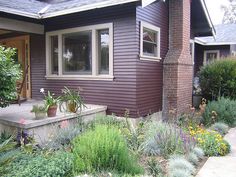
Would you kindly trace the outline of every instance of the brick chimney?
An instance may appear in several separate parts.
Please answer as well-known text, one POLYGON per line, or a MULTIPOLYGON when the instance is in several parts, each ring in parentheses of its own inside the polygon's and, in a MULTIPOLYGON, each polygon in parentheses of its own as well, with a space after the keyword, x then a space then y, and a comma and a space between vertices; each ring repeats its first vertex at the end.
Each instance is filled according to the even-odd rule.
POLYGON ((186 110, 192 103, 192 90, 193 68, 193 63, 191 59, 190 52, 190 16, 191 0, 169 0, 169 50, 164 61, 163 79, 163 113, 164 119, 168 119, 170 110, 175 110, 177 114, 180 114, 186 110))

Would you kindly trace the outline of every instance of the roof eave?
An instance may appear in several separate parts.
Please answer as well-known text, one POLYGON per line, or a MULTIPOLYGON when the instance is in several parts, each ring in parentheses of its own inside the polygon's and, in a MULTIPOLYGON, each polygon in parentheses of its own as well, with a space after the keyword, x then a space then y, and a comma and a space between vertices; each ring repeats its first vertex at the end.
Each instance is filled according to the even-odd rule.
POLYGON ((31 18, 38 19, 39 19, 39 15, 32 13, 21 11, 10 8, 2 7, 0 7, 0 12, 8 13, 16 15, 18 15, 31 18))
POLYGON ((44 19, 58 16, 70 14, 74 13, 79 12, 95 9, 107 7, 112 6, 123 4, 139 1, 141 0, 126 0, 121 3, 122 2, 116 2, 109 4, 105 2, 96 3, 91 5, 87 5, 82 7, 78 7, 70 9, 63 10, 56 12, 47 13, 43 14, 40 14, 40 18, 44 19))
POLYGON ((202 7, 204 11, 205 15, 207 19, 208 24, 211 29, 212 34, 215 39, 216 33, 216 31, 212 21, 210 17, 210 15, 206 5, 205 0, 200 0, 202 7))

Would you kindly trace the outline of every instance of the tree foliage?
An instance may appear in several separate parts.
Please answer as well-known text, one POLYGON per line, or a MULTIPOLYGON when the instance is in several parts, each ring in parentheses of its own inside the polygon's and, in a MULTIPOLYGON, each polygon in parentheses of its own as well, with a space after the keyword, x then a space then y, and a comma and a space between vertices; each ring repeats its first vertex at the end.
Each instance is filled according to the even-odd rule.
POLYGON ((231 24, 236 23, 236 0, 227 0, 229 1, 229 5, 227 6, 223 5, 225 6, 222 6, 222 8, 224 12, 223 23, 224 24, 231 24))
POLYGON ((15 63, 14 59, 13 58, 15 54, 15 49, 10 48, 6 48, 2 46, 0 46, 0 107, 5 108, 3 107, 7 107, 10 103, 11 101, 15 99, 17 95, 16 90, 16 81, 20 79, 21 77, 22 71, 21 73, 20 65, 15 63))

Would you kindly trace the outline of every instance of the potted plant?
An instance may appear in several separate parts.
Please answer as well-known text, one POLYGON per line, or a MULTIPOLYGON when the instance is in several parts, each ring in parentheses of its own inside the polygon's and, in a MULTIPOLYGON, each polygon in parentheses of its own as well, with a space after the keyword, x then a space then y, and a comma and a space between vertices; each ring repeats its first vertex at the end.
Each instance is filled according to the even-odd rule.
POLYGON ((46 105, 33 105, 33 107, 31 111, 31 112, 35 113, 35 118, 37 119, 41 119, 46 117, 46 114, 47 110, 45 106, 46 105))
POLYGON ((81 96, 80 97, 79 89, 77 90, 72 90, 66 87, 65 86, 62 90, 63 95, 59 97, 59 106, 61 111, 63 109, 70 112, 75 113, 79 110, 77 109, 79 109, 81 113, 81 110, 84 105, 85 107, 85 105, 81 96))
POLYGON ((193 105, 195 108, 199 108, 200 103, 201 105, 202 97, 202 92, 199 81, 199 77, 195 77, 193 83, 193 105))
POLYGON ((44 94, 44 102, 46 106, 47 112, 48 117, 55 117, 57 112, 57 108, 58 98, 55 97, 54 94, 49 91, 47 92, 47 96, 45 93, 43 88, 39 90, 41 91, 40 92, 44 94))

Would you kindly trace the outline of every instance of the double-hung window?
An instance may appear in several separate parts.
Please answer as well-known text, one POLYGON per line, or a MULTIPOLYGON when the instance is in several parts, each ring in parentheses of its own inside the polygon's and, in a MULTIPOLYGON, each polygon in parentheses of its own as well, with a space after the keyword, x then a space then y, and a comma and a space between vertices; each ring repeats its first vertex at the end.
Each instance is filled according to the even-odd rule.
POLYGON ((46 33, 46 46, 47 70, 46 77, 49 79, 92 79, 113 80, 113 30, 112 23, 107 23, 109 24, 104 24, 82 27, 56 31, 46 33))
POLYGON ((218 50, 205 50, 204 53, 204 63, 202 64, 206 65, 211 63, 218 59, 219 59, 220 55, 220 51, 218 50))
POLYGON ((140 31, 140 59, 155 60, 160 60, 160 28, 145 22, 142 22, 141 20, 140 31))

